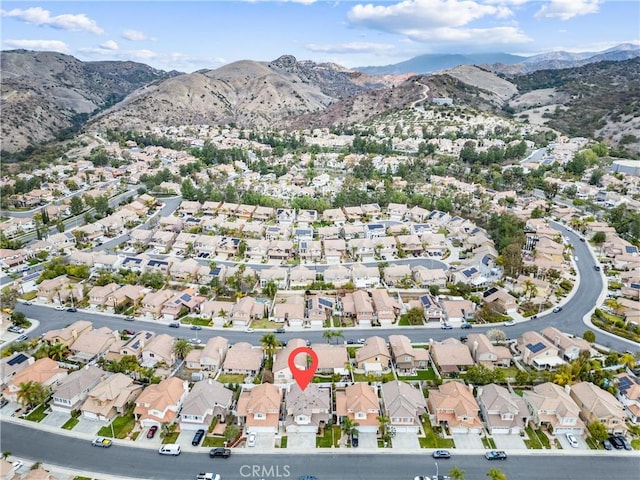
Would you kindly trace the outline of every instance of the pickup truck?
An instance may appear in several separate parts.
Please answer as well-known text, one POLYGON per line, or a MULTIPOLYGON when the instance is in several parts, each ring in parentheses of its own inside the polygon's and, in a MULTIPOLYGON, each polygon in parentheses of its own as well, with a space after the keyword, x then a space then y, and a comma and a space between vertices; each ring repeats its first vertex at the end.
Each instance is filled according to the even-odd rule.
POLYGON ((231 450, 227 448, 214 448, 209 451, 209 454, 210 458, 220 457, 224 458, 228 458, 231 454, 231 450))

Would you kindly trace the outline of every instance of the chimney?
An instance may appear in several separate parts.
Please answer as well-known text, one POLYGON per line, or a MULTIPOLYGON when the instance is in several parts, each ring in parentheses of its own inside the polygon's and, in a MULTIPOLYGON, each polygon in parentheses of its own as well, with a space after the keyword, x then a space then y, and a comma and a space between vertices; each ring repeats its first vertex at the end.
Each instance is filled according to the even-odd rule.
POLYGON ((571 388, 571 386, 567 384, 564 387, 565 392, 568 394, 570 394, 571 388))

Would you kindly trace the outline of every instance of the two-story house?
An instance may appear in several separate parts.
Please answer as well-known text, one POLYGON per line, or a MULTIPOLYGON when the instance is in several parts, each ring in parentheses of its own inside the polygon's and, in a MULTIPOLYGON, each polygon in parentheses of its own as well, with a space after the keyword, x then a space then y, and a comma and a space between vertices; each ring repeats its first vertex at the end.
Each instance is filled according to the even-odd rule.
POLYGON ((490 384, 478 388, 477 400, 488 430, 492 435, 501 434, 518 434, 522 432, 526 426, 530 418, 530 414, 526 403, 523 398, 501 386, 494 384, 490 384))
POLYGON ((325 384, 317 384, 311 383, 303 390, 296 384, 292 384, 286 396, 285 405, 285 430, 289 433, 307 432, 317 434, 322 425, 326 425, 331 418, 332 411, 331 388, 325 384))
POLYGON ((416 370, 421 369, 427 369, 429 364, 429 354, 427 349, 423 348, 414 348, 409 338, 403 335, 389 335, 389 343, 392 357, 397 371, 407 374, 415 374, 416 370))
POLYGON ((451 433, 473 433, 477 434, 481 432, 483 427, 479 417, 479 413, 480 409, 474 397, 470 387, 460 382, 452 381, 440 385, 437 390, 430 390, 427 402, 428 409, 432 422, 447 427, 451 433))
POLYGON ((282 392, 277 386, 267 383, 251 386, 252 387, 245 386, 238 400, 237 407, 238 419, 239 425, 245 425, 247 433, 254 432, 265 432, 274 434, 278 432, 280 412, 282 399, 282 392))
POLYGON ((341 425, 346 417, 359 424, 358 431, 362 433, 367 432, 374 433, 378 431, 379 423, 380 407, 376 390, 373 386, 360 382, 351 385, 342 390, 336 390, 335 396, 336 406, 336 412, 338 419, 338 423, 341 425))
POLYGON ((623 405, 609 392, 604 390, 590 382, 583 381, 571 386, 569 394, 580 409, 580 418, 588 425, 593 422, 601 422, 606 426, 608 433, 626 435, 627 429, 625 422, 626 418, 623 405))
POLYGON ((427 404, 421 390, 410 385, 396 380, 391 382, 384 383, 381 388, 381 393, 383 409, 384 414, 389 418, 389 425, 397 432, 411 433, 416 434, 420 432, 420 428, 422 424, 422 415, 427 414, 427 404))
POLYGON ((116 373, 107 377, 88 392, 85 400, 80 409, 83 417, 91 420, 106 421, 112 420, 117 415, 125 414, 130 403, 134 401, 142 391, 142 386, 135 383, 131 377, 122 373, 116 373))
POLYGON ((547 382, 539 385, 535 385, 531 390, 525 390, 522 395, 526 402, 534 424, 538 427, 550 427, 556 435, 568 433, 581 435, 584 431, 585 424, 580 418, 580 409, 575 402, 564 388, 551 382, 547 382))
POLYGON ((107 374, 101 369, 95 366, 87 365, 79 370, 71 372, 54 386, 52 398, 50 405, 51 411, 61 412, 69 414, 74 410, 78 410, 87 397, 89 391, 106 378, 107 374))
POLYGON ((159 427, 164 423, 172 423, 177 417, 177 415, 188 393, 188 382, 177 377, 170 377, 157 384, 153 384, 146 387, 136 400, 135 405, 134 414, 135 418, 144 429, 154 425, 159 427))
POLYGON ((179 416, 180 430, 185 431, 203 429, 207 430, 214 418, 218 418, 218 422, 224 423, 227 415, 232 404, 233 396, 233 392, 225 387, 220 383, 211 379, 207 379, 196 382, 187 395, 182 406, 179 416))

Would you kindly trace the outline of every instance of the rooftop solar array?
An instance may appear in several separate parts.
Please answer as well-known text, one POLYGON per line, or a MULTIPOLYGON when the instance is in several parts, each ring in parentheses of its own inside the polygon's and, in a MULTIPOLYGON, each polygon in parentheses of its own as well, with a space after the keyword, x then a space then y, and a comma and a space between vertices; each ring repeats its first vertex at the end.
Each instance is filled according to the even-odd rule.
POLYGON ((478 270, 474 267, 472 267, 462 272, 466 277, 470 277, 474 274, 478 272, 478 270))
POLYGON ((182 300, 185 302, 189 302, 192 298, 191 294, 185 293, 181 295, 180 298, 182 300))
POLYGON ((14 366, 14 365, 23 363, 23 362, 28 360, 28 358, 25 354, 21 353, 11 359, 7 362, 9 366, 14 366))
POLYGON ((488 266, 490 261, 490 257, 488 255, 484 255, 482 259, 482 263, 486 266, 488 266))
POLYGON ((539 342, 535 344, 527 344, 526 347, 533 353, 537 353, 545 349, 545 344, 541 342, 539 342))
POLYGON ((638 253, 638 251, 637 247, 632 245, 633 246, 625 246, 626 253, 630 254, 634 254, 638 253))
POLYGON ((423 306, 424 307, 428 307, 432 305, 432 303, 429 297, 430 296, 425 295, 420 297, 420 300, 423 306))
POLYGON ((325 298, 320 297, 319 300, 319 304, 322 306, 329 308, 333 308, 333 301, 330 300, 325 298))
POLYGON ((483 297, 485 297, 485 298, 494 294, 499 290, 495 287, 492 287, 483 293, 483 297))
POLYGON ((313 299, 308 299, 307 302, 307 309, 309 309, 309 310, 313 308, 313 299))

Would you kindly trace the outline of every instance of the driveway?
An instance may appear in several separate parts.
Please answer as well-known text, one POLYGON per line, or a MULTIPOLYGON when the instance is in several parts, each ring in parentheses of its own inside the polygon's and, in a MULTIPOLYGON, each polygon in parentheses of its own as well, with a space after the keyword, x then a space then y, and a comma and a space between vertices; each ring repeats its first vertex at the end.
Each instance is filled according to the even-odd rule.
POLYGON ((563 450, 568 450, 569 452, 572 450, 588 449, 590 448, 586 443, 586 442, 582 436, 578 434, 573 434, 578 443, 578 447, 572 447, 569 443, 567 439, 565 434, 559 434, 555 436, 555 437, 561 445, 563 450))
POLYGON ((289 433, 287 443, 287 449, 294 450, 304 450, 311 451, 315 450, 316 446, 316 434, 313 432, 297 432, 295 433, 289 433))
POLYGON ((404 449, 419 449, 420 445, 417 434, 413 433, 401 432, 396 432, 395 436, 392 439, 392 444, 393 448, 404 449))
POLYGON ((275 433, 256 432, 256 443, 255 447, 245 447, 249 449, 271 450, 275 448, 275 433))
POLYGON ((364 448, 378 448, 377 439, 377 432, 360 432, 358 435, 358 440, 359 447, 364 448))
POLYGON ((52 412, 47 414, 47 415, 40 423, 44 425, 56 427, 60 427, 66 423, 70 418, 70 414, 61 412, 52 412))
POLYGON ((454 441, 456 449, 476 449, 485 450, 482 442, 482 437, 478 434, 473 433, 469 434, 452 434, 454 441))
POLYGON ((524 442, 524 438, 517 434, 497 434, 492 436, 496 446, 496 449, 503 450, 526 450, 527 448, 524 442))
POLYGON ((80 416, 79 421, 73 429, 73 432, 96 435, 102 426, 108 425, 108 423, 105 423, 88 419, 80 416))

